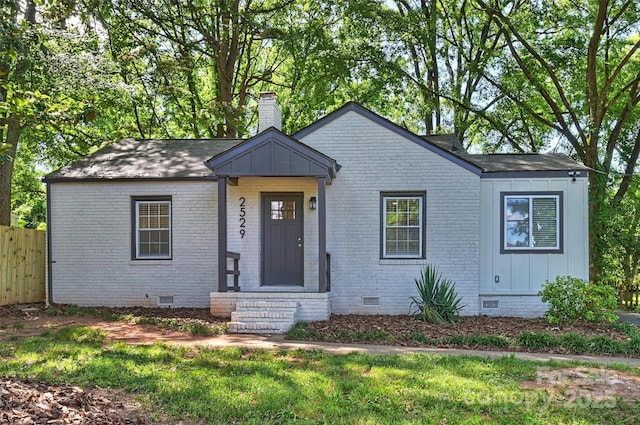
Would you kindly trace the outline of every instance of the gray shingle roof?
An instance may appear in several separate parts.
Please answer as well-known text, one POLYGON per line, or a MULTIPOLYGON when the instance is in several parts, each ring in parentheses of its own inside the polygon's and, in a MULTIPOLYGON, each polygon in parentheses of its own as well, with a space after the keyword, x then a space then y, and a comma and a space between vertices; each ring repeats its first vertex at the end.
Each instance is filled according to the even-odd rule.
POLYGON ((45 177, 45 181, 98 179, 110 180, 127 179, 193 179, 211 177, 214 173, 203 163, 210 158, 244 141, 239 139, 151 139, 147 140, 125 139, 106 147, 71 164, 49 174, 45 177))
MULTIPOLYGON (((47 175, 44 181, 87 180, 157 179, 200 179, 213 177, 213 172, 205 165, 205 161, 243 142, 243 139, 152 139, 146 140, 124 139, 47 175)), ((468 154, 461 143, 450 135, 428 135, 420 138, 466 162, 482 169, 482 174, 522 172, 561 172, 573 170, 585 170, 583 176, 587 175, 587 168, 563 154, 468 154)))
POLYGON ((518 172, 536 172, 553 171, 588 170, 588 168, 572 159, 565 154, 553 153, 525 153, 471 154, 467 152, 459 141, 453 135, 429 135, 422 138, 453 154, 483 169, 483 173, 518 172))

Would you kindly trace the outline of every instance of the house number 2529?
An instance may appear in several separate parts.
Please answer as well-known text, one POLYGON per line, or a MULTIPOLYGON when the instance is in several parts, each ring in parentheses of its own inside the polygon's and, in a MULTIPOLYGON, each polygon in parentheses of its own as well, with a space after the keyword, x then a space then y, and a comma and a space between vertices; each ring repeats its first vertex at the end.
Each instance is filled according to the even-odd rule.
POLYGON ((239 232, 242 240, 243 237, 244 239, 245 233, 245 229, 246 221, 245 217, 246 213, 245 208, 246 199, 244 197, 240 197, 239 199, 240 203, 239 220, 240 224, 239 226, 240 228, 239 232))

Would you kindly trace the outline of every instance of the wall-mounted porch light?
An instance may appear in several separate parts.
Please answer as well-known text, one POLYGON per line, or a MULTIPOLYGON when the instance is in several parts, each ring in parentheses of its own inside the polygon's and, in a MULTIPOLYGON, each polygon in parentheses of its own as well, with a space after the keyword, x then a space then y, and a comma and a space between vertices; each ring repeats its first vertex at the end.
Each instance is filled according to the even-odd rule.
POLYGON ((311 210, 316 210, 317 206, 317 199, 315 196, 311 196, 309 200, 309 206, 311 210))

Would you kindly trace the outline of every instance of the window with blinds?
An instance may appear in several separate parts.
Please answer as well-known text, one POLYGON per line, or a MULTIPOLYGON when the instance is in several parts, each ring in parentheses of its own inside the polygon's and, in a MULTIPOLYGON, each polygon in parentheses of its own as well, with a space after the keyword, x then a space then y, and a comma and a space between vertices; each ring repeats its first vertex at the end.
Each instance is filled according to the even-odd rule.
POLYGON ((145 200, 134 200, 135 210, 135 259, 171 259, 171 200, 145 200))
POLYGON ((561 251, 561 194, 553 194, 503 194, 503 251, 536 251, 540 250, 547 251, 561 251))

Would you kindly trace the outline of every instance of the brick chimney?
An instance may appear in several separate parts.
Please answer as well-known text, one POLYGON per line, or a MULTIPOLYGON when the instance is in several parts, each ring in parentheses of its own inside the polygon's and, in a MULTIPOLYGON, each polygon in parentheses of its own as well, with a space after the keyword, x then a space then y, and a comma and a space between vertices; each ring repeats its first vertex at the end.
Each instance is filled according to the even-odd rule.
POLYGON ((270 127, 274 127, 279 130, 281 129, 281 112, 276 100, 276 94, 272 92, 261 92, 258 107, 258 117, 259 121, 258 126, 258 134, 270 127))

